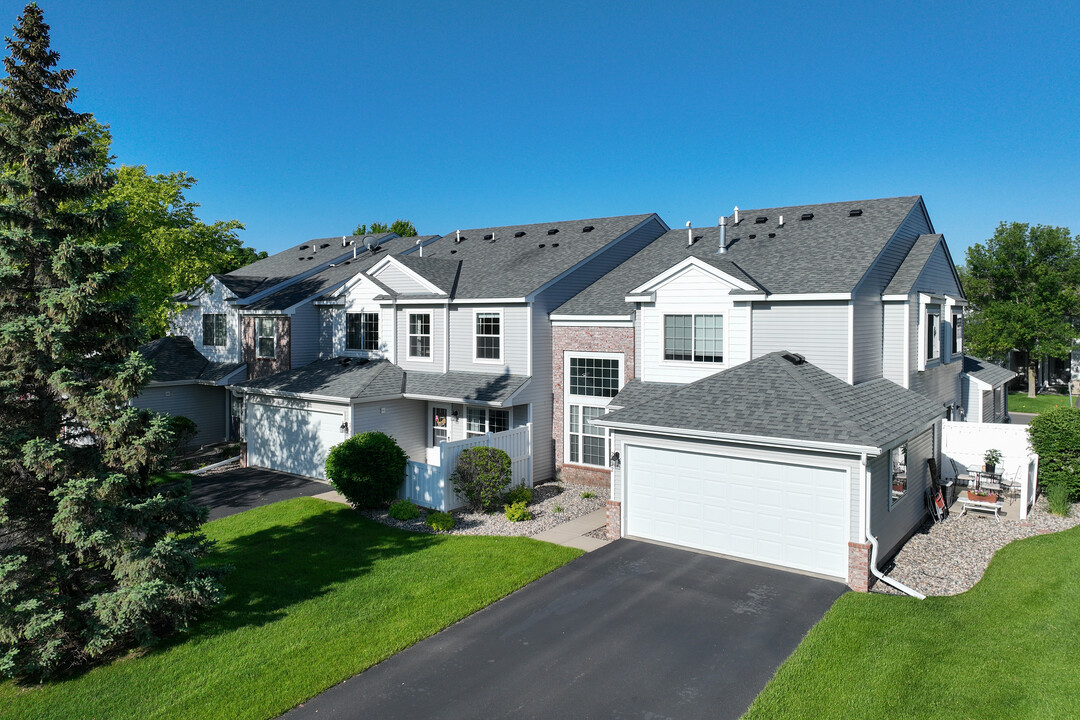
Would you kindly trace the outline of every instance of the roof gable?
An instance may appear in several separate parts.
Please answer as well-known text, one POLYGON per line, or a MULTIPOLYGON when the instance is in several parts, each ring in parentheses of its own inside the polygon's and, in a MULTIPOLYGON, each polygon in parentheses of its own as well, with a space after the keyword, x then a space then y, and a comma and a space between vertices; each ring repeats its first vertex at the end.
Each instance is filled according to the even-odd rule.
POLYGON ((661 288, 695 270, 699 271, 731 290, 760 291, 758 287, 735 276, 714 265, 707 263, 696 257, 689 257, 680 262, 635 288, 629 291, 628 295, 633 296, 654 293, 661 288))

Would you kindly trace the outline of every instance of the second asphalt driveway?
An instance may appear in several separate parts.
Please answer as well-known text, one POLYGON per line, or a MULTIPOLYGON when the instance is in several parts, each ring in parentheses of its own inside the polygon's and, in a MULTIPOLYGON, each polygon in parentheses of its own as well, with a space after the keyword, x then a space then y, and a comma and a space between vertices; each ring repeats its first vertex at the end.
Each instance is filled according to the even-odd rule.
POLYGON ((802 638, 846 588, 840 583, 625 539, 592 552, 455 625, 322 694, 287 714, 285 718, 446 718, 738 718, 802 638))

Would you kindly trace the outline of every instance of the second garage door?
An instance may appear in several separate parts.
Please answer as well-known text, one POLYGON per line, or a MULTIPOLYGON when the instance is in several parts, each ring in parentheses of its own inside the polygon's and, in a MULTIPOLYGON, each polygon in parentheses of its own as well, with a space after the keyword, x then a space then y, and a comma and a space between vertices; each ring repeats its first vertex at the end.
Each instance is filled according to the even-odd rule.
POLYGON ((842 578, 847 578, 847 471, 835 469, 697 453, 648 446, 628 445, 625 452, 626 482, 626 534, 669 543, 842 578))
POLYGON ((347 438, 340 427, 345 418, 346 409, 336 412, 322 410, 268 405, 249 401, 247 408, 247 424, 248 464, 257 467, 264 467, 305 476, 325 479, 325 461, 330 448, 347 438))

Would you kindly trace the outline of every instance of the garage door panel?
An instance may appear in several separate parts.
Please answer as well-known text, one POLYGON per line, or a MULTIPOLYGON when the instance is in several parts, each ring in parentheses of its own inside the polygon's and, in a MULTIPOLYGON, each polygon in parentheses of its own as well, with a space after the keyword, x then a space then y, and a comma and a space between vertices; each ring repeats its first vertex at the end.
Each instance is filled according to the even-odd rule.
POLYGON ((846 471, 633 445, 624 453, 626 472, 627 534, 845 578, 847 563, 846 471))
POLYGON ((325 478, 325 461, 331 447, 345 439, 340 428, 345 413, 293 407, 266 405, 252 402, 248 405, 247 434, 249 464, 310 477, 325 478))

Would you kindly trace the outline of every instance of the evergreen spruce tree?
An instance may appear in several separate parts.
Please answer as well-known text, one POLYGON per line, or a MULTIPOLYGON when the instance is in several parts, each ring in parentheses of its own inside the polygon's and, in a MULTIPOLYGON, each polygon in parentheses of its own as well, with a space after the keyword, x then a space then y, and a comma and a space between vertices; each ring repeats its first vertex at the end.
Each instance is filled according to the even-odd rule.
POLYGON ((149 367, 135 351, 134 300, 119 292, 124 277, 111 271, 125 248, 99 240, 111 217, 100 200, 112 181, 83 128, 91 116, 73 112, 72 70, 58 68, 40 8, 30 3, 17 21, 4 63, 7 77, 0 81, 0 675, 38 679, 60 675, 134 645, 148 643, 185 626, 220 599, 219 569, 198 566, 211 547, 198 530, 206 511, 191 504, 185 492, 157 492, 148 480, 171 439, 163 418, 125 405, 149 376, 149 367))

